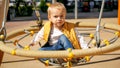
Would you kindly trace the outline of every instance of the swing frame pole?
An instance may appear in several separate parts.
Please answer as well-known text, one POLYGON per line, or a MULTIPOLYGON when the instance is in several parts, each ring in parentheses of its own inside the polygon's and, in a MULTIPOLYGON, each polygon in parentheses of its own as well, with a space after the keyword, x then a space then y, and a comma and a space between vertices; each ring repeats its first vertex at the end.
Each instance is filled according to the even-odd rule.
MULTIPOLYGON (((0 25, 0 30, 3 30, 1 29, 5 27, 7 12, 8 12, 8 8, 9 0, 1 0, 0 3, 1 1, 0 6, 0 23, 3 23, 1 24, 0 25)), ((0 49, 0 67, 2 62, 2 61, 4 53, 4 51, 3 53, 0 49)), ((1 31, 0 33, 2 33, 1 31)))
POLYGON ((118 23, 120 26, 120 0, 118 0, 118 23))

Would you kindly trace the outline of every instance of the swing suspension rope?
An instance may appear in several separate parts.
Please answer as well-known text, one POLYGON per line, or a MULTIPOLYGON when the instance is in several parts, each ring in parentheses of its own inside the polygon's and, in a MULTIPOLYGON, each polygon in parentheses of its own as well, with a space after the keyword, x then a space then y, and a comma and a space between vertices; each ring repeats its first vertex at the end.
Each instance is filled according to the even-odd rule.
POLYGON ((95 36, 97 44, 95 45, 98 47, 100 47, 100 41, 101 43, 100 38, 100 27, 101 19, 104 7, 104 0, 102 0, 102 4, 99 16, 98 23, 96 27, 96 38, 95 36))
POLYGON ((39 10, 36 6, 36 4, 35 0, 31 0, 32 2, 32 4, 34 8, 35 14, 37 18, 37 22, 36 22, 39 27, 39 28, 43 26, 43 22, 41 18, 39 10))
POLYGON ((3 38, 1 39, 0 40, 5 41, 6 39, 6 33, 7 35, 5 26, 7 13, 8 7, 8 2, 10 1, 5 0, 5 2, 3 12, 3 16, 2 25, 0 29, 0 36, 3 38))

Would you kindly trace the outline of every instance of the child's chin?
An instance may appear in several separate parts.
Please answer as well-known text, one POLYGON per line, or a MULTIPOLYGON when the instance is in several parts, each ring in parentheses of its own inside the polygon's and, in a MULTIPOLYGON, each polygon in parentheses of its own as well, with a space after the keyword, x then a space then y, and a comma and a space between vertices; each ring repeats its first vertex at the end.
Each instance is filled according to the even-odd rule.
POLYGON ((60 23, 57 25, 61 26, 65 23, 60 23))
POLYGON ((60 27, 64 24, 58 24, 59 28, 60 27))

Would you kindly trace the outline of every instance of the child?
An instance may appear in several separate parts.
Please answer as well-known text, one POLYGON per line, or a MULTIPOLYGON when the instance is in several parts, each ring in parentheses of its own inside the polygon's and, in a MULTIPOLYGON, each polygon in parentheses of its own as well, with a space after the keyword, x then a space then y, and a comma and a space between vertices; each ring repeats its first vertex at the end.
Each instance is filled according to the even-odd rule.
POLYGON ((39 43, 41 44, 40 41, 44 41, 45 43, 46 44, 40 46, 42 47, 38 50, 67 50, 68 48, 75 49, 81 49, 81 46, 80 46, 78 38, 76 34, 77 34, 75 31, 74 25, 73 23, 69 23, 65 21, 66 15, 66 9, 62 3, 57 2, 51 5, 50 6, 48 9, 48 17, 49 21, 45 23, 45 24, 38 33, 33 41, 32 45, 35 45, 39 43))

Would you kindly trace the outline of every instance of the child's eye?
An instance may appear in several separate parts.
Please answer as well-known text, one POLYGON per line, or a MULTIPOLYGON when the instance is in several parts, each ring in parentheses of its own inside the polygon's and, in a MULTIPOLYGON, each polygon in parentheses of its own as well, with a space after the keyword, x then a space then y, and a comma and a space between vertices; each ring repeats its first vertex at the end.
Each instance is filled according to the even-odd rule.
POLYGON ((63 18, 65 16, 62 15, 60 16, 54 16, 54 18, 59 18, 57 17, 63 18))
POLYGON ((54 16, 56 18, 59 16, 54 16))
POLYGON ((64 16, 59 16, 62 18, 64 16))

